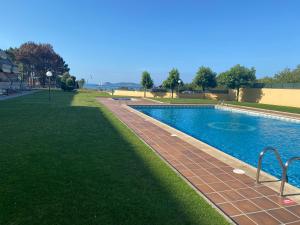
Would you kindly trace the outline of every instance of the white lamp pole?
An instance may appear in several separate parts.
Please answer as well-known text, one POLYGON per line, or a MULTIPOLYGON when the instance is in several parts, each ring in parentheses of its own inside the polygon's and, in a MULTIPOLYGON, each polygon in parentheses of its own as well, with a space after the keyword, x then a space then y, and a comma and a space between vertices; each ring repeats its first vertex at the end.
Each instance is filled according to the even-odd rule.
POLYGON ((179 87, 181 83, 181 80, 179 78, 178 83, 178 99, 179 97, 179 87))
POLYGON ((48 96, 50 102, 51 99, 50 92, 50 77, 52 77, 52 75, 53 75, 51 71, 47 71, 46 74, 47 78, 48 76, 49 90, 48 94, 49 92, 48 96))

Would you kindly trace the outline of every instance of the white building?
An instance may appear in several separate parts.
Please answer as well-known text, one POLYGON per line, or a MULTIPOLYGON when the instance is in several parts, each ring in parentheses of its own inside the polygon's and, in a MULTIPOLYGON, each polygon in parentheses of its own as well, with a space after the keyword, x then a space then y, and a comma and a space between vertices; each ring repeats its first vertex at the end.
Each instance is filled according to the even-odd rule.
POLYGON ((10 73, 17 74, 19 73, 18 68, 8 57, 6 53, 2 50, 0 48, 0 72, 6 73, 10 73))
POLYGON ((0 89, 16 89, 20 88, 20 83, 18 79, 19 73, 18 67, 9 59, 7 55, 4 51, 0 49, 0 89))

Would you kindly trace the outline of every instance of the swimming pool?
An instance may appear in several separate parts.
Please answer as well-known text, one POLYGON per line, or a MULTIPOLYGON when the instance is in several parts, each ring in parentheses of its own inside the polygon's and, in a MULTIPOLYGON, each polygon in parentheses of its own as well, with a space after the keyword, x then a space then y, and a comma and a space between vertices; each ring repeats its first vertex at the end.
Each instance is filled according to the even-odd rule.
MULTIPOLYGON (((253 166, 257 167, 258 156, 264 147, 269 146, 277 147, 284 163, 291 157, 300 155, 300 123, 298 122, 266 117, 258 114, 248 114, 244 112, 226 110, 212 106, 132 106, 137 110, 185 133, 253 166)), ((278 162, 273 154, 268 154, 264 157, 262 169, 267 172, 279 178, 281 177, 281 169, 278 162)), ((294 185, 300 188, 300 161, 293 163, 289 168, 288 174, 289 178, 289 183, 294 185)))

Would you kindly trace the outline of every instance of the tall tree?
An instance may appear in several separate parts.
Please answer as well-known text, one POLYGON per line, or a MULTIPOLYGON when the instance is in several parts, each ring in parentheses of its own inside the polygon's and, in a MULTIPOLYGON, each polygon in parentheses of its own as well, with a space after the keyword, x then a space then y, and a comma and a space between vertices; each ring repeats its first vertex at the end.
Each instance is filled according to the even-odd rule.
POLYGON ((53 77, 50 79, 56 79, 56 75, 62 74, 69 71, 68 65, 65 62, 62 57, 58 55, 50 44, 37 44, 33 42, 28 42, 23 44, 15 51, 10 50, 10 52, 14 52, 15 58, 18 63, 22 63, 23 65, 24 74, 28 77, 34 73, 36 77, 38 77, 43 87, 46 82, 46 74, 45 76, 47 70, 51 70, 53 73, 53 77))
POLYGON ((265 77, 258 79, 257 80, 258 83, 265 83, 263 84, 270 83, 275 83, 279 81, 275 81, 277 80, 273 78, 275 77, 265 76, 265 77))
POLYGON ((10 47, 9 49, 5 50, 5 52, 12 62, 16 63, 16 54, 18 50, 19 49, 10 47))
POLYGON ((300 83, 300 65, 299 65, 294 69, 286 68, 281 71, 277 73, 272 77, 273 76, 266 76, 257 80, 260 83, 300 83))
POLYGON ((220 72, 216 78, 217 82, 217 86, 226 86, 227 72, 221 72, 221 74, 220 72))
POLYGON ((146 97, 146 93, 147 89, 149 89, 153 87, 153 81, 149 72, 145 71, 142 73, 141 84, 143 86, 144 90, 144 97, 146 97))
POLYGON ((62 90, 66 91, 70 91, 76 88, 77 84, 76 86, 76 77, 69 74, 69 72, 65 72, 60 78, 59 76, 58 83, 60 86, 62 90))
POLYGON ((209 67, 205 67, 204 66, 200 67, 193 81, 193 82, 196 86, 201 87, 204 92, 206 88, 213 88, 217 86, 216 77, 216 73, 212 71, 209 67))
POLYGON ((299 83, 300 81, 300 65, 298 65, 295 69, 291 69, 287 68, 281 71, 274 76, 275 81, 283 83, 299 83))
POLYGON ((220 74, 218 78, 221 84, 225 85, 229 88, 236 89, 237 92, 236 97, 237 102, 239 100, 239 96, 240 88, 242 87, 246 87, 253 83, 256 79, 255 72, 256 74, 256 72, 255 68, 247 68, 238 64, 226 72, 220 74))
POLYGON ((173 97, 174 89, 179 85, 178 81, 180 80, 180 75, 178 70, 174 68, 169 72, 169 74, 168 78, 164 81, 163 82, 163 86, 166 88, 170 89, 172 94, 172 99, 173 97))
POLYGON ((78 88, 82 89, 83 88, 85 83, 85 79, 81 78, 83 79, 81 79, 77 82, 78 84, 78 88))

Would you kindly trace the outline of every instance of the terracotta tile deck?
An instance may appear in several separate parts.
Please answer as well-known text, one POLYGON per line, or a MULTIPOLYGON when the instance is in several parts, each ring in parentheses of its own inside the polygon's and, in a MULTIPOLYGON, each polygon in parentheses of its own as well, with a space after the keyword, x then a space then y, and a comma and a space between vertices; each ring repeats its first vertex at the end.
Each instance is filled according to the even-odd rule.
MULTIPOLYGON (((215 205, 221 210, 233 221, 237 224, 245 225, 258 224, 266 225, 281 224, 300 224, 300 205, 294 202, 291 204, 284 204, 285 197, 278 197, 279 194, 263 184, 256 184, 254 179, 246 175, 237 175, 232 172, 233 168, 206 153, 176 136, 171 136, 171 134, 162 128, 154 124, 150 121, 130 111, 124 106, 127 102, 101 98, 98 100, 109 109, 124 123, 131 129, 170 165, 174 168, 215 205)), ((155 105, 157 103, 144 100, 136 102, 130 102, 130 104, 148 104, 155 105)))

